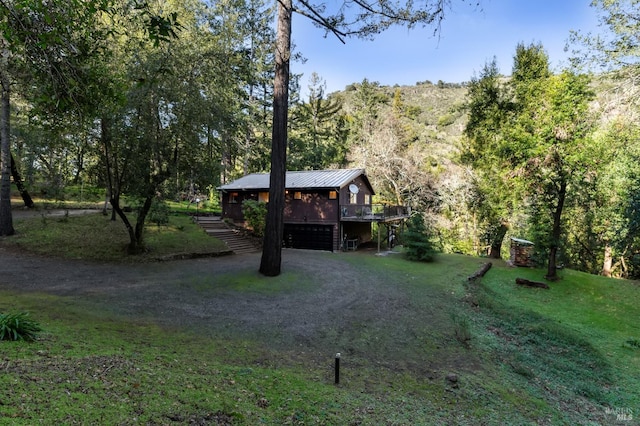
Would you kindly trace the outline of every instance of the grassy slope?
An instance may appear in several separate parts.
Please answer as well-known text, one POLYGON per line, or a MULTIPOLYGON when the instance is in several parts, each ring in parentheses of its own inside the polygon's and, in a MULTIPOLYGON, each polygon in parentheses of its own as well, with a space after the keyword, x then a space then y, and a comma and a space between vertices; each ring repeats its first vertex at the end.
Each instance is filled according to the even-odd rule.
MULTIPOLYGON (((368 273, 372 271, 408 297, 391 329, 381 323, 361 324, 339 334, 328 331, 317 339, 351 349, 344 359, 341 386, 333 386, 332 361, 318 362, 276 347, 253 336, 207 337, 119 317, 89 307, 81 300, 37 294, 12 294, 0 291, 0 311, 29 309, 47 330, 36 343, 0 343, 0 388, 9 390, 0 402, 0 423, 23 424, 43 423, 158 424, 187 423, 284 424, 613 424, 617 414, 640 407, 639 349, 631 343, 640 339, 637 284, 564 271, 564 279, 547 290, 518 288, 513 282, 516 275, 540 281, 543 271, 494 266, 480 283, 468 284, 465 278, 483 262, 479 259, 454 255, 440 256, 435 264, 411 263, 397 256, 380 257, 361 254, 343 256, 345 262, 368 273), (458 376, 456 384, 445 377, 452 372, 458 376), (472 340, 463 340, 467 331, 472 340)), ((235 281, 219 291, 248 291, 247 285, 263 289, 265 283, 253 274, 248 283, 235 281)), ((270 292, 292 291, 290 275, 269 279, 270 292)))
POLYGON ((5 245, 19 247, 34 253, 45 254, 55 253, 68 258, 82 258, 90 260, 119 261, 146 261, 170 255, 201 253, 210 253, 214 254, 228 249, 221 241, 210 237, 201 229, 193 224, 192 220, 187 215, 170 215, 168 224, 160 226, 148 224, 145 231, 145 241, 148 251, 141 256, 130 257, 125 253, 129 239, 126 229, 121 220, 111 221, 109 217, 96 213, 78 217, 51 217, 43 213, 40 217, 15 220, 14 226, 16 235, 3 241, 5 245))

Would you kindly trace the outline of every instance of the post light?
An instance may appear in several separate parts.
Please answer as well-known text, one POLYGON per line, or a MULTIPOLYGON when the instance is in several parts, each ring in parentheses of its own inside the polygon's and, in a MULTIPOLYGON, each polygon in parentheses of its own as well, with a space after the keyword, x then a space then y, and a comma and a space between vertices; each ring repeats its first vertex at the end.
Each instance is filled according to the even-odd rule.
POLYGON ((195 199, 196 205, 196 218, 200 217, 199 216, 198 210, 199 206, 200 199, 198 198, 195 199))
POLYGON ((341 355, 340 353, 336 353, 335 358, 335 384, 339 384, 340 378, 340 361, 341 355))

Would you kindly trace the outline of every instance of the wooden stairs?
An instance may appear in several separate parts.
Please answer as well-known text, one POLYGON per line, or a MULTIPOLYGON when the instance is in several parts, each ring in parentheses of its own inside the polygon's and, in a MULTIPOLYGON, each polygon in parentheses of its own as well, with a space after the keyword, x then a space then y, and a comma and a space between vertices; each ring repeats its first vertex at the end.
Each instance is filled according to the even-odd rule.
POLYGON ((194 217, 194 221, 205 230, 207 234, 219 239, 225 243, 230 250, 236 254, 253 253, 258 252, 259 250, 250 238, 243 235, 239 230, 230 228, 220 217, 214 216, 199 216, 194 217))

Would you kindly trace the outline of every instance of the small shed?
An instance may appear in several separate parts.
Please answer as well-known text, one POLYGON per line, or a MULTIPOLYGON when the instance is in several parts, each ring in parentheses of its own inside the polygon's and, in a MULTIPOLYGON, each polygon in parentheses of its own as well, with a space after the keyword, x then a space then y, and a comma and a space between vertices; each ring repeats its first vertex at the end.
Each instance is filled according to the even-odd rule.
POLYGON ((534 243, 530 241, 522 239, 511 237, 510 256, 510 263, 516 266, 532 266, 533 264, 532 258, 534 243))

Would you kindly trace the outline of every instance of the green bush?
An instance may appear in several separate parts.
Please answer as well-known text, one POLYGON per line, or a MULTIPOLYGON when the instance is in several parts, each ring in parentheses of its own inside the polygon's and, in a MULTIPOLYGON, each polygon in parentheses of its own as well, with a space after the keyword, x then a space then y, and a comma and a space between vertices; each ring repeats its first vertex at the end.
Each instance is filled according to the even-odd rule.
POLYGON ((28 313, 20 312, 21 313, 5 314, 0 314, 0 340, 21 341, 33 341, 36 337, 37 333, 42 330, 38 323, 28 317, 28 313))
POLYGON ((402 235, 402 239, 405 249, 406 257, 410 260, 429 262, 433 261, 436 253, 436 247, 433 241, 432 234, 426 224, 423 216, 419 214, 414 214, 409 221, 406 229, 402 235))
POLYGON ((267 205, 266 203, 253 200, 244 200, 242 206, 242 210, 245 220, 250 228, 252 228, 253 232, 257 236, 261 237, 264 235, 264 231, 266 224, 267 205))
POLYGON ((169 225, 169 208, 167 204, 162 201, 158 200, 154 200, 150 209, 148 218, 150 222, 155 224, 158 226, 169 225))

